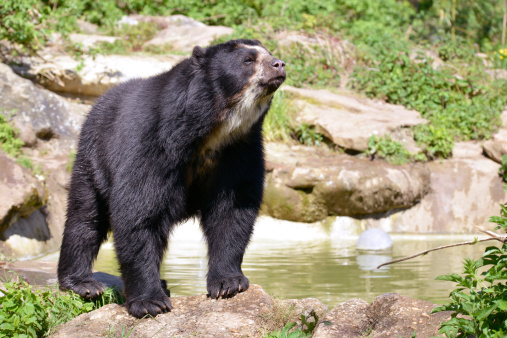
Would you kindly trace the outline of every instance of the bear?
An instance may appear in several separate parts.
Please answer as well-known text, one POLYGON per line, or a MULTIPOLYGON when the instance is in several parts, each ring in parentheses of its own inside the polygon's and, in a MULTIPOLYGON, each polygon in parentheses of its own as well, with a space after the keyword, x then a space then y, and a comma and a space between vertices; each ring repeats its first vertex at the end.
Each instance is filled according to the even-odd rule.
POLYGON ((163 289, 164 281, 160 281, 160 267, 170 234, 175 225, 191 217, 197 217, 206 242, 208 258, 207 291, 212 299, 231 297, 250 288, 241 268, 244 252, 249 242, 262 200, 265 171, 262 126, 274 93, 286 79, 285 63, 271 54, 258 40, 238 39, 204 48, 195 46, 191 55, 168 71, 146 79, 133 79, 113 87, 97 100, 82 126, 69 188, 67 213, 58 265, 58 279, 61 290, 71 290, 85 298, 94 298, 104 292, 104 286, 92 277, 92 266, 101 245, 112 232, 123 283, 128 312, 135 317, 154 316, 172 310, 171 301, 163 289))

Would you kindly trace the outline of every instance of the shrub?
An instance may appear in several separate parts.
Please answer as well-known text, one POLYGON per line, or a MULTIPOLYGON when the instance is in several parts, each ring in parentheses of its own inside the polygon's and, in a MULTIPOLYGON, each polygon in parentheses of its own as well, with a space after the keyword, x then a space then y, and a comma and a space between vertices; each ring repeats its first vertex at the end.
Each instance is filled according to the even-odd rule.
MULTIPOLYGON (((437 277, 437 280, 451 281, 456 283, 456 289, 450 292, 450 303, 435 308, 432 312, 449 311, 454 311, 449 321, 442 323, 439 333, 443 333, 448 337, 466 337, 470 335, 477 337, 505 337, 507 333, 507 285, 505 281, 507 277, 507 243, 503 243, 501 247, 490 246, 486 248, 485 252, 481 259, 475 260, 467 258, 463 264, 463 276, 453 273, 437 277)), ((507 233, 507 205, 501 205, 501 215, 491 217, 490 221, 498 225, 495 230, 501 229, 507 233)))

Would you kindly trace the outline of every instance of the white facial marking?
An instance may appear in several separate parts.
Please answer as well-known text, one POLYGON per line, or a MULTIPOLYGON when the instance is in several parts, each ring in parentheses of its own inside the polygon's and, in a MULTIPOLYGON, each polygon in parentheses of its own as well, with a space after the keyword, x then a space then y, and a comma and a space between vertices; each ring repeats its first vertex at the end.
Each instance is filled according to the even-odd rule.
POLYGON ((246 83, 247 88, 227 114, 226 118, 218 128, 211 138, 207 140, 205 149, 218 150, 234 141, 234 140, 248 132, 251 128, 259 119, 262 115, 270 101, 272 94, 265 96, 263 87, 258 84, 264 76, 264 59, 270 57, 270 53, 264 48, 260 46, 240 45, 238 47, 253 49, 257 50, 260 54, 256 63, 256 71, 247 85, 246 83))

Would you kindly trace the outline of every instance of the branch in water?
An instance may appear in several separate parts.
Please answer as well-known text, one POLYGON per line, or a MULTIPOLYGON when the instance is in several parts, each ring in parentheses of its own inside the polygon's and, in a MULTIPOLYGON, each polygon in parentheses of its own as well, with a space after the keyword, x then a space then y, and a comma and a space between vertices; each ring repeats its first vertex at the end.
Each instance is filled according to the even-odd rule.
POLYGON ((506 244, 507 240, 507 236, 501 236, 493 232, 480 227, 474 226, 478 231, 487 235, 491 237, 481 240, 477 240, 454 244, 442 246, 435 248, 426 250, 410 256, 398 259, 384 263, 378 266, 377 269, 381 268, 381 267, 399 262, 408 260, 416 257, 424 255, 430 252, 447 248, 465 245, 472 245, 481 242, 496 240, 506 244))

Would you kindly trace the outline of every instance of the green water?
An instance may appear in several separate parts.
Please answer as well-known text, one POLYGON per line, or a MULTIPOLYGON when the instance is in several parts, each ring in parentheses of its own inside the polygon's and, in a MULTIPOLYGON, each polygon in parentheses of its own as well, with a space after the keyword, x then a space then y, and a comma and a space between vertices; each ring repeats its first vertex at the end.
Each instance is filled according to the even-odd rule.
MULTIPOLYGON (((252 283, 259 284, 270 294, 284 299, 314 297, 331 306, 352 298, 361 298, 368 301, 383 293, 392 292, 437 303, 445 303, 454 283, 433 280, 439 275, 453 272, 460 273, 462 269, 461 262, 467 257, 479 258, 488 244, 457 247, 434 252, 412 260, 391 265, 377 270, 376 266, 384 262, 438 246, 461 242, 467 240, 473 240, 474 236, 443 236, 439 235, 419 236, 393 235, 393 248, 390 253, 380 254, 361 254, 355 251, 355 238, 341 240, 281 241, 253 240, 246 253, 242 270, 252 283)), ((207 269, 206 248, 201 240, 180 240, 173 241, 164 260, 161 275, 166 280, 173 296, 192 295, 206 292, 205 282, 207 269)), ((102 248, 95 266, 96 270, 118 275, 118 267, 112 245, 108 244, 102 248)))

